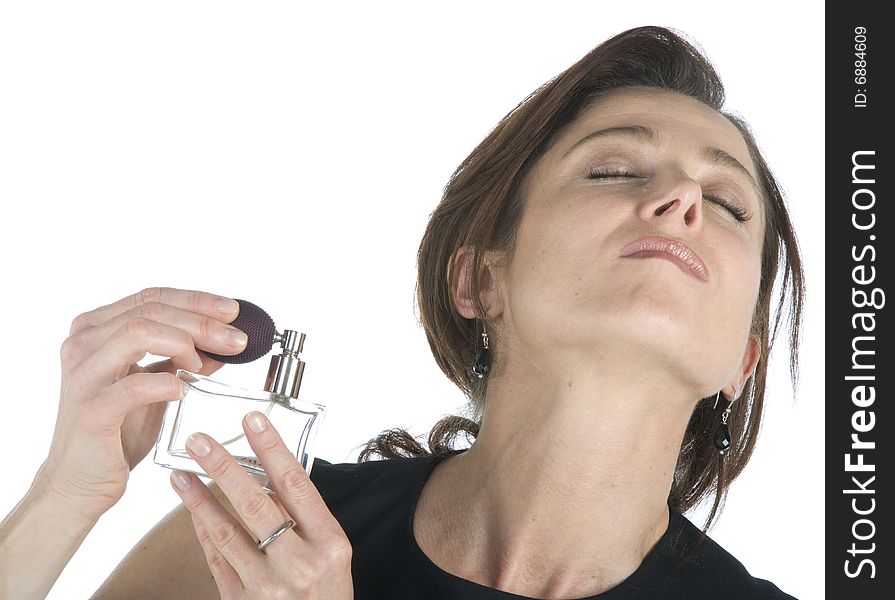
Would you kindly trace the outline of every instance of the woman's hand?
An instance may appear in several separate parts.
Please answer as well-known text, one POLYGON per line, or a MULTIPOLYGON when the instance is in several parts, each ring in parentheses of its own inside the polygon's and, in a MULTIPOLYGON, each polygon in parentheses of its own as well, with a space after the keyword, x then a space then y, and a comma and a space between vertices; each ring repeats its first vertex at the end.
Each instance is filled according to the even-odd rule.
POLYGON ((286 447, 278 433, 263 414, 254 411, 245 417, 243 425, 248 441, 263 465, 276 496, 270 496, 235 460, 223 446, 204 434, 195 433, 187 440, 187 450, 208 475, 212 476, 236 511, 244 526, 239 523, 195 475, 180 471, 172 471, 171 482, 191 514, 196 533, 223 600, 277 598, 350 600, 354 598, 351 571, 352 550, 349 540, 301 465, 286 447), (296 523, 260 551, 257 543, 279 530, 290 519, 296 523))
POLYGON ((129 473, 146 455, 157 439, 167 402, 183 397, 183 383, 174 375, 179 368, 210 375, 224 364, 205 357, 201 360, 196 347, 216 353, 231 355, 242 351, 246 344, 231 344, 229 332, 243 333, 227 324, 236 318, 239 304, 231 299, 202 292, 169 288, 146 288, 140 292, 78 316, 72 323, 70 335, 61 346, 61 394, 55 430, 49 454, 34 482, 47 493, 66 502, 87 518, 97 518, 114 505, 124 493, 129 473), (141 368, 137 363, 148 353, 169 358, 141 368))

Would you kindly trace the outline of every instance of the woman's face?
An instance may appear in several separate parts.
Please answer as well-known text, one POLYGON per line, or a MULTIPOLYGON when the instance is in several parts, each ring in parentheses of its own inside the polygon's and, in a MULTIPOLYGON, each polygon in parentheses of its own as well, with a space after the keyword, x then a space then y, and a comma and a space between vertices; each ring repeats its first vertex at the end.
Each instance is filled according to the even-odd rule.
POLYGON ((745 142, 736 127, 717 112, 684 94, 644 87, 614 89, 567 127, 529 173, 524 186, 525 207, 513 261, 500 283, 503 327, 514 338, 511 346, 537 360, 564 360, 580 368, 607 357, 626 359, 666 379, 670 372, 701 398, 714 393, 751 368, 750 356, 757 358, 757 340, 749 340, 749 328, 758 293, 765 215, 755 184, 758 178, 745 142), (702 260, 695 272, 664 254, 621 257, 622 248, 647 236, 656 236, 684 244, 702 260), (748 220, 741 222, 730 210, 745 213, 748 220), (597 170, 621 175, 591 176, 597 170), (608 128, 639 128, 609 132, 608 128), (650 129, 655 139, 643 134, 650 129))

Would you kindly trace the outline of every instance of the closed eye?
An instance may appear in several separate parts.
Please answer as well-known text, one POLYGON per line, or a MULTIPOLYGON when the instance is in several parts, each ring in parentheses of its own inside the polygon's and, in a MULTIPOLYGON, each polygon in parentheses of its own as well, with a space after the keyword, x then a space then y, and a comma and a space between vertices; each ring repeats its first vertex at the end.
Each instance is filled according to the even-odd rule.
POLYGON ((633 173, 623 170, 614 171, 595 169, 591 169, 588 176, 588 179, 595 179, 615 177, 637 177, 633 173))
MULTIPOLYGON (((734 216, 737 221, 741 223, 748 221, 752 218, 745 209, 739 207, 723 198, 712 195, 705 195, 704 198, 717 204, 725 209, 734 216)), ((590 169, 587 179, 606 179, 618 177, 619 178, 637 178, 637 175, 628 171, 622 169, 614 171, 597 169, 590 169)))

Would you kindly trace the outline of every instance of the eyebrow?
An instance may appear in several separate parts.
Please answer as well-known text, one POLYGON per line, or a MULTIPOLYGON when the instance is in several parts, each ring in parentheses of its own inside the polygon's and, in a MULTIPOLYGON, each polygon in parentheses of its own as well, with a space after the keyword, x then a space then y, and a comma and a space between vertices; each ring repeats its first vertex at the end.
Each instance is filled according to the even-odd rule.
MULTIPOLYGON (((646 143, 658 144, 659 138, 658 134, 654 129, 641 125, 622 126, 612 127, 593 132, 580 139, 562 154, 563 159, 583 144, 597 138, 612 136, 632 137, 646 143)), ((748 180, 759 199, 763 198, 763 192, 748 169, 735 158, 723 150, 715 147, 704 147, 701 151, 701 157, 709 163, 735 170, 744 175, 748 180)))

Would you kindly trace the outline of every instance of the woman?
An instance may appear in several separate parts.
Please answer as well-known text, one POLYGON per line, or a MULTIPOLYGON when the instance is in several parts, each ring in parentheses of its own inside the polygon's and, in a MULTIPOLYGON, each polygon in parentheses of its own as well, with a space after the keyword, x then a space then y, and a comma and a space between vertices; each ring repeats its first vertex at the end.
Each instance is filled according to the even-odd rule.
MULTIPOLYGON (((172 484, 185 503, 149 533, 96 594, 100 597, 481 598, 790 598, 769 582, 759 580, 680 514, 706 498, 714 497, 707 531, 731 483, 749 460, 760 422, 767 362, 786 298, 791 296, 791 367, 795 377, 803 288, 798 249, 781 194, 745 123, 722 112, 723 88, 711 65, 686 41, 667 29, 643 26, 610 39, 539 89, 505 118, 457 169, 428 225, 419 252, 418 300, 423 324, 438 365, 471 399, 475 419, 448 418, 434 427, 427 452, 404 431, 388 431, 368 443, 358 464, 316 463, 309 480, 262 416, 247 414, 243 429, 270 474, 277 496, 268 498, 213 439, 198 434, 190 451, 217 483, 207 489, 193 476, 173 471, 172 484), (779 269, 783 278, 773 329, 770 296, 779 269), (477 439, 468 450, 453 450, 452 441, 462 430, 477 439)), ((211 374, 222 365, 195 351, 237 353, 225 340, 236 309, 227 299, 199 292, 150 289, 78 317, 62 349, 63 389, 53 446, 31 490, 1 526, 0 572, 18 597, 42 597, 97 519, 122 497, 128 474, 155 441, 163 402, 180 396, 172 373, 178 366, 211 374), (145 370, 133 364, 147 352, 172 357, 145 370), (40 547, 44 561, 27 561, 40 547)))

